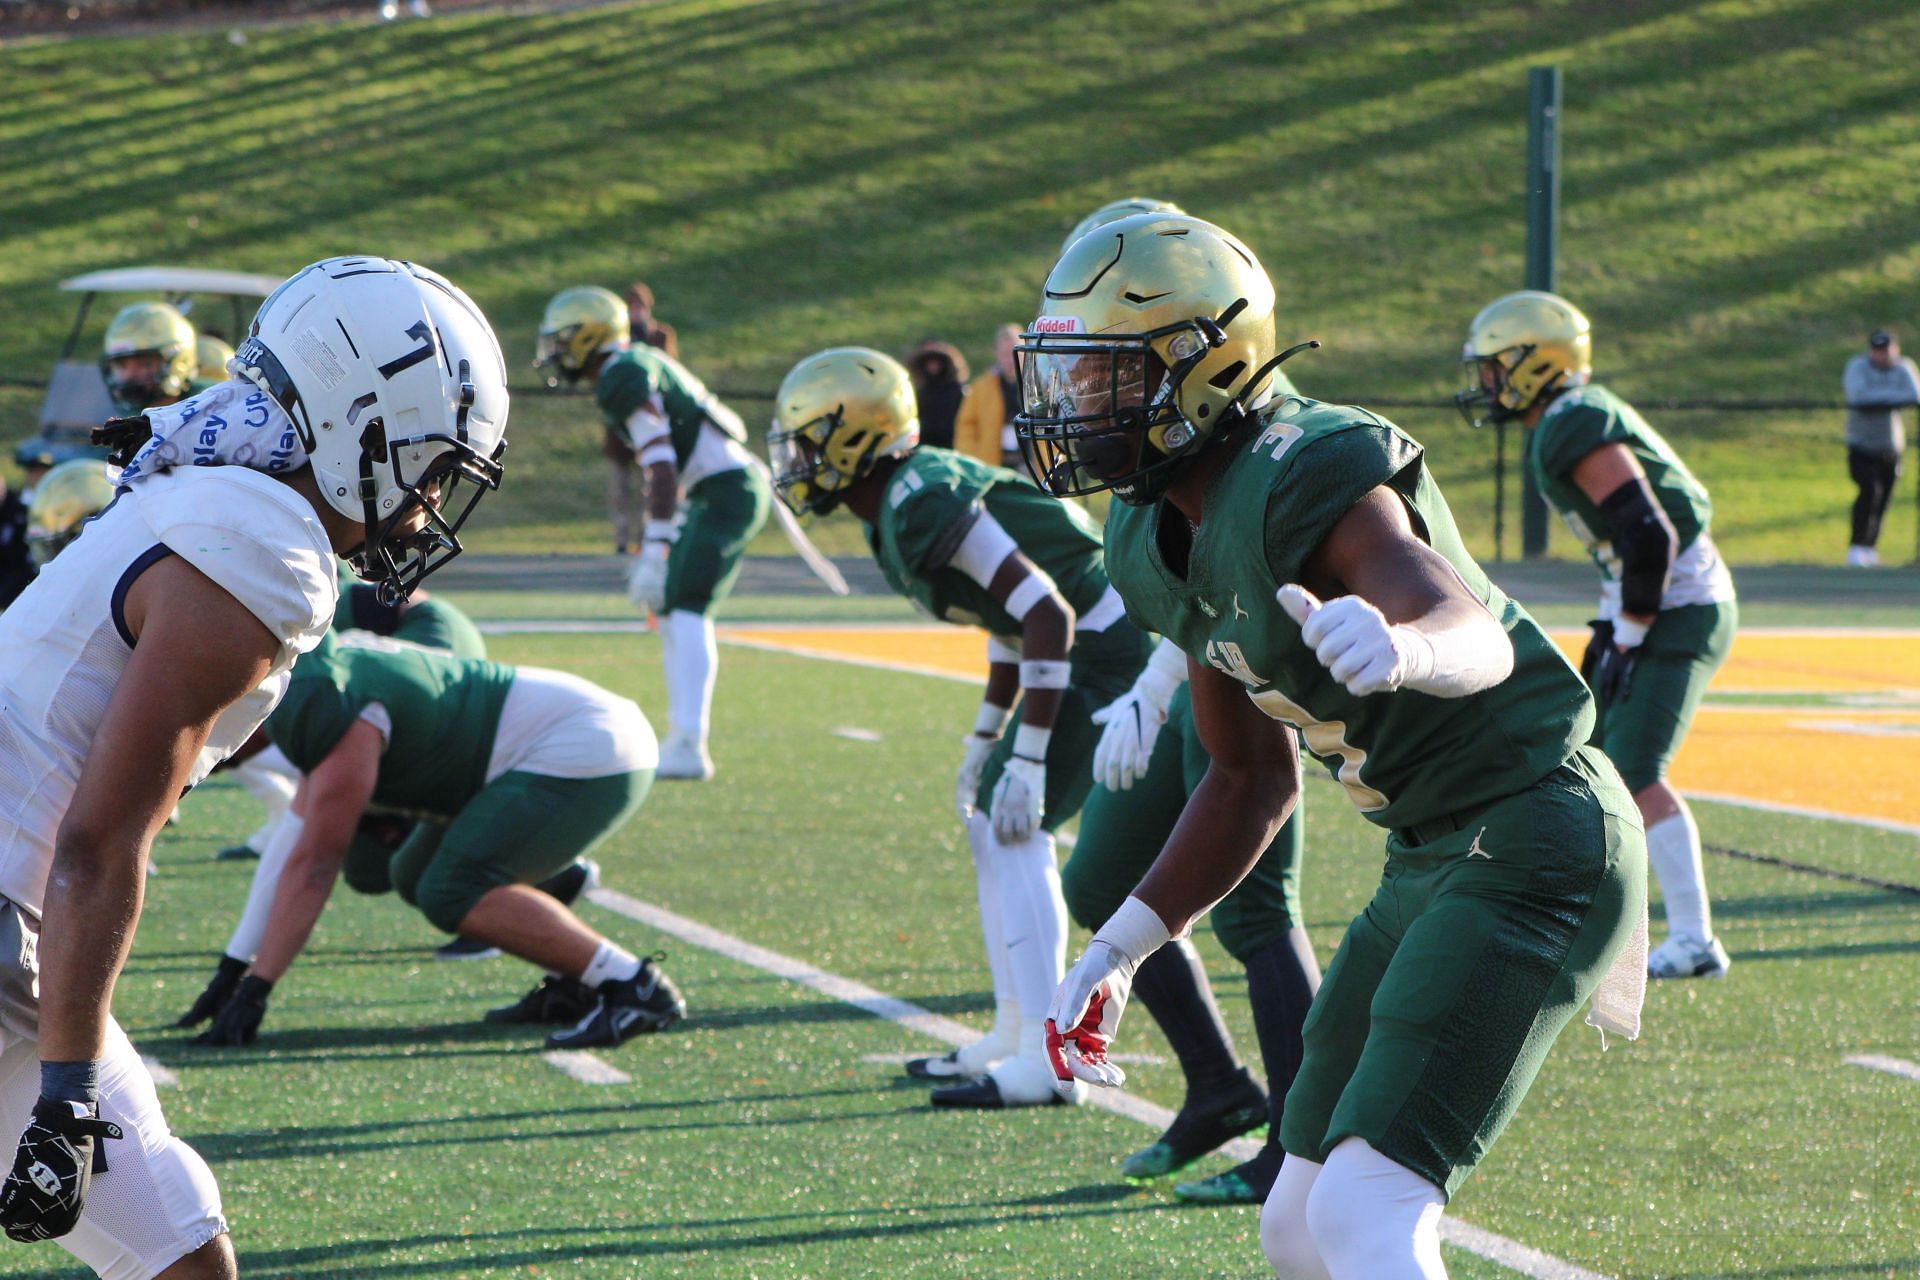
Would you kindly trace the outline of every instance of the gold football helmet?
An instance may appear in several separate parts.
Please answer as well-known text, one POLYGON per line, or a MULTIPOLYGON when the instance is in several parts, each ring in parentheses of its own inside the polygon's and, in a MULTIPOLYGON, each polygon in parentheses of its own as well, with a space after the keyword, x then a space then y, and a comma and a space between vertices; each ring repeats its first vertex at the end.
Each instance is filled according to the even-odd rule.
POLYGON ((775 421, 767 439, 777 492, 794 512, 823 514, 839 503, 847 487, 872 472, 878 459, 904 455, 919 445, 920 432, 915 395, 908 370, 891 356, 868 348, 848 347, 827 349, 801 360, 784 378, 775 398, 775 421))
POLYGON ((1110 202, 1087 215, 1070 232, 1062 243, 1060 251, 1063 255, 1078 239, 1094 230, 1121 219, 1145 213, 1180 214, 1185 212, 1171 202, 1142 197, 1128 197, 1110 202))
POLYGON ((1485 307, 1473 320, 1462 356, 1471 384, 1456 394, 1455 403, 1471 425, 1517 418, 1563 389, 1586 382, 1591 372, 1591 326, 1585 314, 1564 299, 1550 292, 1522 291, 1506 295, 1485 307))
POLYGON ((595 286, 577 286, 561 291, 549 301, 541 321, 534 363, 536 368, 552 366, 570 383, 578 380, 597 353, 625 345, 630 339, 630 323, 627 305, 609 290, 595 286))
POLYGON ((114 488, 106 477, 106 464, 96 458, 73 459, 52 468, 36 486, 28 510, 27 543, 33 563, 43 567, 80 533, 82 525, 114 500, 114 488))
POLYGON ((177 400, 186 395, 197 370, 194 329, 177 308, 162 302, 133 303, 119 311, 106 329, 101 366, 111 395, 120 406, 132 412, 177 400))
POLYGON ((1238 239, 1211 223, 1185 215, 1145 214, 1102 226, 1074 243, 1050 271, 1043 294, 1044 313, 1032 322, 1018 346, 1022 404, 1014 424, 1028 467, 1042 487, 1060 497, 1111 489, 1121 500, 1140 505, 1157 499, 1180 461, 1205 447, 1227 421, 1264 402, 1274 383, 1274 370, 1292 351, 1276 354, 1274 286, 1255 256, 1238 239))
POLYGON ((227 363, 235 353, 234 348, 218 337, 203 333, 198 336, 195 346, 197 366, 197 377, 204 380, 222 381, 227 378, 227 363))

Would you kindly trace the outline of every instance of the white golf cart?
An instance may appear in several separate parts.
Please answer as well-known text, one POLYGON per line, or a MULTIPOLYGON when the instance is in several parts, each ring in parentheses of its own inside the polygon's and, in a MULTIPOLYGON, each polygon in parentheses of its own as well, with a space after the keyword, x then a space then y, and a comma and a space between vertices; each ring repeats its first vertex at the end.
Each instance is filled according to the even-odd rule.
POLYGON ((260 302, 282 283, 279 277, 206 269, 148 266, 95 271, 71 278, 58 285, 62 291, 81 294, 78 312, 50 378, 39 418, 40 434, 19 445, 15 457, 19 463, 51 465, 72 457, 99 455, 89 442, 90 431, 118 412, 110 397, 100 359, 77 354, 95 298, 100 294, 131 293, 159 294, 188 317, 198 331, 213 332, 237 346, 260 302))

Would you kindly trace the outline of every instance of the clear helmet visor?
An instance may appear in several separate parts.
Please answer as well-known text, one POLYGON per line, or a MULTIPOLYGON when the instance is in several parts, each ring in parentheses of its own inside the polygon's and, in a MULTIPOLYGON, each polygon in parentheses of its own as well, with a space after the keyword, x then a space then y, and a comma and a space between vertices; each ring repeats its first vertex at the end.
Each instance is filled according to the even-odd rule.
POLYGON ((1099 491, 1140 470, 1150 414, 1149 353, 1144 342, 1057 342, 1041 339, 1019 350, 1022 408, 1016 427, 1026 465, 1043 488, 1062 496, 1099 491))

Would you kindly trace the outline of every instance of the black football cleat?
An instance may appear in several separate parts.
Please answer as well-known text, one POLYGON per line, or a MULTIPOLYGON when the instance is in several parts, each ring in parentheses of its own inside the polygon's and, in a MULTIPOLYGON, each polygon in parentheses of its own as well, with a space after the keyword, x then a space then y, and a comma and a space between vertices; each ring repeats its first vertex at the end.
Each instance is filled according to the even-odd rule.
POLYGON ((1269 1120, 1267 1093, 1242 1070, 1231 1088, 1203 1098, 1186 1102, 1159 1140, 1127 1157, 1121 1165, 1121 1176, 1132 1181, 1144 1181, 1171 1175, 1235 1138, 1257 1129, 1269 1120))
POLYGON ((643 960, 640 972, 633 979, 605 981, 597 990, 598 1002, 572 1029, 550 1035, 546 1042, 549 1049, 584 1049, 616 1046, 636 1036, 665 1030, 686 1017, 686 1004, 679 990, 661 971, 651 956, 643 960))
POLYGON ((488 1010, 484 1016, 485 1022, 503 1024, 528 1024, 532 1023, 566 1025, 576 1023, 593 1011, 598 999, 595 992, 577 980, 548 976, 514 1003, 488 1010))

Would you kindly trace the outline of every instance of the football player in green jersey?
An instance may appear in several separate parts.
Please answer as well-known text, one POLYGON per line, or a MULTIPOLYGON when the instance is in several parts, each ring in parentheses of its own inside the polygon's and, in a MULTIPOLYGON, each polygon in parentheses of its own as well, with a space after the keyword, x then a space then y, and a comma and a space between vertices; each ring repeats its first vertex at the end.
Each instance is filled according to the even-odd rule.
POLYGON ((767 520, 771 499, 765 474, 746 447, 741 420, 675 358, 652 346, 631 344, 627 305, 608 290, 582 285, 562 291, 549 302, 541 323, 536 366, 550 366, 568 381, 590 380, 606 426, 629 440, 647 477, 647 516, 641 547, 632 562, 627 589, 633 601, 658 619, 668 691, 670 729, 661 746, 660 778, 705 780, 715 771, 708 747, 711 702, 719 662, 711 611, 731 590, 747 545, 767 520))
POLYGON ((1468 421, 1516 420, 1531 429, 1525 461, 1539 489, 1588 551, 1601 573, 1601 601, 1581 669, 1598 701, 1594 743, 1604 749, 1633 793, 1645 826, 1649 856, 1665 902, 1669 937, 1647 957, 1651 978, 1725 977, 1731 960, 1713 932, 1698 829, 1682 796, 1667 781, 1667 771, 1710 681, 1729 653, 1738 619, 1733 580, 1710 535, 1711 503, 1707 492, 1664 439, 1628 404, 1591 379, 1591 327, 1585 314, 1556 294, 1528 291, 1507 295, 1486 306, 1472 322, 1464 352, 1470 385, 1455 397, 1468 421))
POLYGON ((1447 1198, 1490 1147, 1531 1083, 1554 1037, 1590 995, 1600 1024, 1635 1035, 1644 975, 1644 840, 1635 806, 1604 754, 1585 746, 1594 715, 1588 690, 1540 629, 1469 558, 1416 442, 1368 410, 1270 393, 1277 352, 1274 285, 1249 249, 1221 229, 1194 218, 1150 214, 1113 223, 1077 241, 1055 265, 1020 353, 1024 409, 1015 422, 1035 477, 1060 496, 1110 489, 1118 499, 1106 525, 1107 567, 1136 622, 1169 637, 1187 654, 1195 725, 1212 761, 1159 858, 1067 974, 1049 1009, 1049 1044, 1061 1079, 1117 1082, 1107 1052, 1139 964, 1243 878, 1292 808, 1301 785, 1294 730, 1386 838, 1387 862, 1373 902, 1349 927, 1306 1020, 1304 1060, 1283 1109, 1284 1162, 1262 1215, 1262 1246, 1279 1274, 1354 1280, 1429 1280, 1443 1275, 1438 1226, 1447 1198))
POLYGON ((909 1064, 912 1075, 983 1079, 934 1091, 935 1105, 992 1107, 1045 1104, 1057 1100, 1044 1048, 1043 1010, 1063 969, 1067 914, 1055 861, 1053 830, 1079 810, 1092 785, 1093 711, 1125 693, 1145 662, 1148 642, 1127 621, 1102 567, 1098 534, 1082 512, 1056 504, 1014 473, 920 443, 916 400, 907 371, 891 357, 867 348, 834 348, 801 360, 779 387, 769 444, 780 497, 796 512, 821 514, 843 506, 863 522, 871 550, 893 589, 936 619, 987 631, 990 675, 973 731, 965 740, 955 797, 973 851, 980 913, 997 1007, 993 1032, 950 1055, 909 1064))
POLYGON ((548 1038, 549 1048, 612 1046, 643 1032, 664 1029, 685 1016, 684 1000, 657 966, 599 935, 536 883, 574 862, 637 813, 651 784, 658 746, 638 706, 574 676, 456 657, 360 632, 331 633, 296 665, 286 696, 267 721, 268 735, 304 775, 290 814, 286 862, 253 963, 197 1044, 251 1044, 264 1017, 267 995, 300 953, 340 874, 360 892, 396 891, 442 931, 475 938, 546 969, 549 976, 522 1000, 488 1015, 494 1021, 556 1021, 571 1012, 579 1023, 548 1038), (418 823, 397 849, 355 837, 369 809, 414 818, 418 823))

